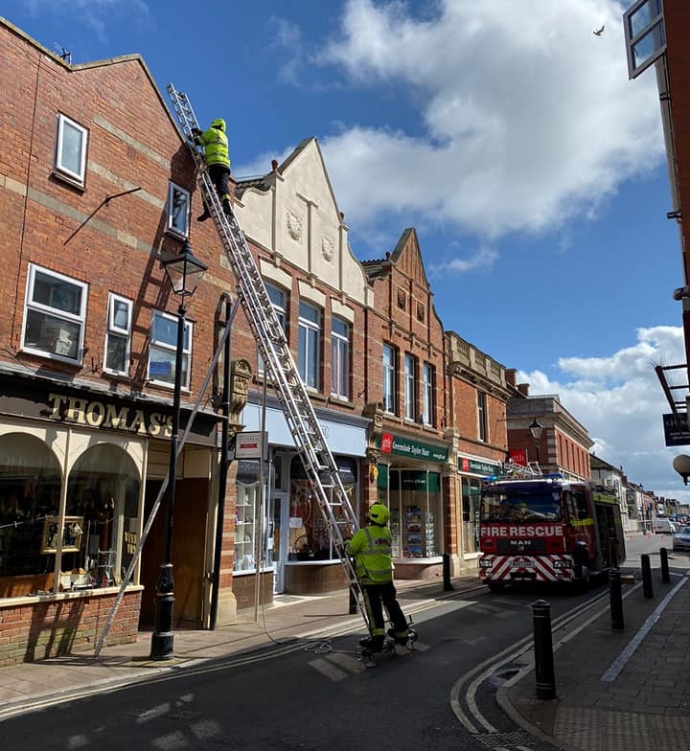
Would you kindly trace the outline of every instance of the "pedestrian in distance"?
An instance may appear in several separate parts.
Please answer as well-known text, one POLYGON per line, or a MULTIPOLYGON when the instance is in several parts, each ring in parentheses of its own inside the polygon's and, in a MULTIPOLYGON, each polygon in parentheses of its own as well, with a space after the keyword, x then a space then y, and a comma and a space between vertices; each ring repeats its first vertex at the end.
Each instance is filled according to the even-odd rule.
POLYGON ((345 544, 345 552, 354 560, 355 572, 361 586, 370 628, 370 636, 360 641, 360 645, 370 652, 380 652, 383 647, 386 633, 383 610, 384 606, 392 625, 387 634, 400 644, 407 644, 410 634, 406 618, 397 600, 397 595, 393 580, 393 566, 391 553, 392 537, 387 525, 390 518, 390 511, 384 504, 376 503, 370 507, 368 514, 368 525, 358 530, 345 544))
MULTIPOLYGON (((226 132, 226 120, 218 118, 212 121, 208 130, 204 131, 198 128, 192 128, 193 141, 204 148, 204 160, 208 170, 209 176, 215 188, 222 205, 224 213, 229 216, 231 212, 231 199, 229 187, 230 165, 228 140, 226 132)), ((201 222, 206 221, 210 216, 208 207, 204 205, 204 212, 196 220, 201 222)))

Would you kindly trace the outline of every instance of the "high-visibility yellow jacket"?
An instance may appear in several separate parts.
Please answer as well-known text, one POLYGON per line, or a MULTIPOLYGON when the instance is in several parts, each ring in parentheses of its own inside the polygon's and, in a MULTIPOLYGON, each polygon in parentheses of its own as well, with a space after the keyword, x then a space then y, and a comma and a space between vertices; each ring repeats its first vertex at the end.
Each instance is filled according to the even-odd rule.
POLYGON ((385 584, 393 581, 393 570, 391 554, 391 534, 388 528, 372 524, 358 530, 350 540, 346 542, 345 549, 346 553, 354 558, 356 575, 361 584, 385 584))
POLYGON ((204 147, 204 157, 206 165, 220 164, 226 166, 230 169, 230 165, 228 139, 226 133, 226 124, 223 119, 214 120, 210 128, 201 134, 195 137, 196 142, 204 147))

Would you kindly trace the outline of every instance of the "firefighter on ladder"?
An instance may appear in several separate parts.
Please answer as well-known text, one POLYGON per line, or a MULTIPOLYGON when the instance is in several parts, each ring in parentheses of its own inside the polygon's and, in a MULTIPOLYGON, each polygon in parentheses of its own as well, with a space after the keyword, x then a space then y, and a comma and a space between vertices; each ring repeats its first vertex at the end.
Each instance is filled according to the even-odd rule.
MULTIPOLYGON (((224 213, 229 216, 231 212, 231 199, 229 187, 230 165, 228 139, 226 133, 226 121, 220 118, 212 121, 210 127, 205 132, 198 128, 192 129, 193 141, 204 148, 204 160, 208 170, 209 176, 215 187, 223 208, 224 213)), ((206 221, 210 216, 208 208, 205 204, 203 214, 196 218, 198 222, 206 221)))
POLYGON ((345 552, 354 559, 356 575, 361 586, 370 626, 370 636, 360 641, 360 645, 368 652, 378 652, 382 650, 386 634, 383 610, 385 606, 392 625, 388 633, 397 643, 406 644, 410 636, 408 625, 404 614, 396 598, 396 591, 393 581, 393 569, 391 553, 391 534, 387 526, 390 515, 389 509, 381 503, 374 503, 369 510, 369 525, 356 531, 352 538, 346 541, 345 552))

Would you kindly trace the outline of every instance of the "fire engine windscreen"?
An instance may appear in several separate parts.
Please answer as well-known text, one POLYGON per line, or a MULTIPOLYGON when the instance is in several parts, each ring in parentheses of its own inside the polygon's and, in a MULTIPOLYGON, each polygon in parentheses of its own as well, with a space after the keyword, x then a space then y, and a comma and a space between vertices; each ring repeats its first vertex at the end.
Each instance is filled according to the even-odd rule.
POLYGON ((480 510, 480 519, 484 522, 508 522, 512 523, 546 521, 562 521, 562 515, 559 491, 547 490, 540 492, 523 492, 511 489, 510 493, 483 491, 480 510))

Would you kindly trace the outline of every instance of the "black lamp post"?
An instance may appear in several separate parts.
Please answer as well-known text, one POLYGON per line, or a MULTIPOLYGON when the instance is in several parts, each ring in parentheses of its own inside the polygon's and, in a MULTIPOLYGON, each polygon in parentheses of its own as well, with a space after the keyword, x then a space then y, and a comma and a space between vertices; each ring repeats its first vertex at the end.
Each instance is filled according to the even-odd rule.
POLYGON ((540 439, 543 431, 543 427, 536 418, 535 418, 529 426, 529 430, 535 443, 537 463, 538 465, 540 462, 540 439))
POLYGON ((165 557, 160 567, 156 590, 154 621, 154 630, 152 636, 150 657, 154 660, 166 660, 174 658, 173 637, 174 584, 172 557, 172 544, 179 435, 180 409, 180 399, 182 376, 186 310, 185 298, 193 295, 201 278, 207 267, 192 254, 189 244, 185 242, 182 254, 162 262, 174 293, 181 297, 178 311, 177 336, 175 358, 172 427, 169 473, 166 502, 165 557))

